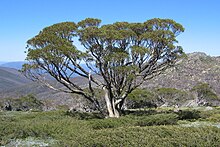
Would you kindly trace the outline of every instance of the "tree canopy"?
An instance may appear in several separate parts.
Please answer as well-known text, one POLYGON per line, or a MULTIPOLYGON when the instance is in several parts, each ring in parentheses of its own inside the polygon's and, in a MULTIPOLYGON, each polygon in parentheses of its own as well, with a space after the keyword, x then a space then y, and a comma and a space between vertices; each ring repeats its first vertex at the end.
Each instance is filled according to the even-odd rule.
POLYGON ((182 47, 177 45, 177 36, 184 31, 182 25, 170 19, 161 19, 157 18, 148 20, 143 23, 118 22, 111 24, 101 25, 101 20, 92 18, 88 18, 77 23, 71 22, 66 22, 58 23, 43 29, 39 34, 27 41, 27 59, 28 63, 23 65, 22 72, 31 79, 40 81, 52 89, 72 93, 76 93, 81 95, 95 106, 95 108, 101 112, 108 112, 109 117, 119 117, 128 94, 138 87, 146 81, 160 74, 168 68, 174 65, 178 58, 182 57, 184 54, 182 47), (104 93, 103 98, 106 102, 106 106, 102 107, 94 92, 96 88, 103 89, 104 93), (83 86, 75 82, 71 78, 75 75, 80 76, 87 79, 87 84, 83 86), (62 84, 65 88, 58 88, 51 85, 48 79, 48 74, 62 84), (76 45, 77 38, 83 47, 82 51, 76 45))

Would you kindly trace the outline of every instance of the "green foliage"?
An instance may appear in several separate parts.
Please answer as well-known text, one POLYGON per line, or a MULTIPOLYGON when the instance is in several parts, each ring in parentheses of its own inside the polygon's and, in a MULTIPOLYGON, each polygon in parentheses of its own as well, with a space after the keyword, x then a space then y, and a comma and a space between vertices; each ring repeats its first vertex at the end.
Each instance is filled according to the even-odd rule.
POLYGON ((180 96, 178 98, 182 96, 185 96, 186 94, 186 92, 173 88, 160 88, 156 89, 156 92, 157 94, 167 98, 173 98, 175 95, 180 96))
POLYGON ((146 89, 135 89, 133 92, 128 95, 128 99, 137 101, 144 100, 154 100, 155 95, 150 91, 146 89))
POLYGON ((173 125, 177 124, 178 119, 178 115, 174 114, 157 114, 155 115, 154 115, 147 117, 143 118, 145 119, 141 119, 135 124, 138 126, 143 126, 141 127, 146 126, 161 125, 173 125))
POLYGON ((93 85, 97 86, 101 88, 105 87, 110 94, 110 100, 112 107, 117 107, 113 104, 119 99, 119 106, 121 110, 123 105, 121 103, 125 102, 126 96, 134 89, 141 85, 143 81, 175 64, 178 58, 182 57, 184 54, 182 47, 176 45, 177 42, 176 37, 185 30, 182 25, 170 19, 162 19, 156 18, 140 23, 116 22, 112 24, 100 25, 101 20, 92 18, 88 18, 77 23, 71 22, 63 22, 55 24, 45 28, 37 35, 27 41, 27 60, 30 62, 23 66, 22 71, 25 75, 33 80, 38 80, 43 81, 44 84, 48 84, 47 78, 44 77, 49 75, 48 74, 60 83, 66 88, 61 90, 70 93, 75 93, 81 95, 95 106, 97 110, 102 111, 100 103, 99 105, 99 100, 94 93, 93 85), (83 89, 79 84, 70 79, 74 75, 83 77, 90 81, 87 88, 83 89), (84 48, 82 51, 75 46, 75 39, 78 39, 84 48), (87 67, 94 73, 100 75, 97 77, 90 74, 86 69, 87 67), (86 68, 80 64, 86 62, 86 68))
POLYGON ((219 113, 220 115, 220 110, 216 107, 214 107, 213 110, 206 110, 200 111, 200 115, 202 120, 205 120, 213 122, 220 122, 220 117, 219 113))
POLYGON ((208 100, 217 100, 219 99, 217 95, 213 90, 209 84, 205 83, 201 83, 197 85, 192 88, 191 91, 196 92, 197 92, 199 98, 205 99, 208 100))
POLYGON ((174 93, 181 91, 174 88, 158 88, 157 91, 159 94, 162 93, 164 93, 170 95, 174 93))
POLYGON ((39 100, 35 99, 37 98, 32 95, 28 95, 23 97, 22 97, 19 99, 23 105, 24 106, 25 105, 31 109, 42 109, 43 103, 39 100))
POLYGON ((97 129, 114 128, 129 126, 143 126, 162 125, 173 125, 177 124, 178 119, 178 115, 174 114, 155 114, 151 112, 151 109, 150 112, 146 111, 133 113, 133 114, 122 116, 120 119, 114 118, 100 119, 103 118, 101 115, 94 113, 85 113, 74 111, 76 112, 66 112, 66 116, 67 115, 79 120, 90 120, 90 125, 91 125, 93 129, 97 129))
POLYGON ((213 122, 220 122, 220 114, 218 113, 219 114, 214 114, 210 116, 207 120, 213 122))
POLYGON ((191 98, 189 93, 188 93, 185 91, 180 90, 173 88, 159 88, 151 90, 143 89, 136 89, 131 93, 128 96, 128 100, 127 102, 128 108, 137 109, 137 108, 152 107, 157 107, 157 105, 161 105, 165 103, 168 103, 168 106, 173 106, 177 104, 183 104, 186 100, 191 98))
POLYGON ((91 113, 76 111, 66 111, 66 113, 64 113, 68 116, 70 116, 76 119, 81 120, 96 119, 100 119, 104 117, 99 113, 91 113))
MULTIPOLYGON (((42 110, 44 105, 41 101, 36 99, 33 95, 26 95, 28 96, 24 96, 17 99, 14 99, 10 98, 4 99, 2 103, 6 103, 6 104, 10 106, 10 109, 8 110, 21 111, 26 111, 30 110, 35 111, 40 111, 42 110)), ((3 104, 2 105, 3 108, 3 104)), ((3 109, 5 109, 4 107, 3 109)))
MULTIPOLYGON (((51 146, 147 146, 168 146, 172 147, 179 146, 219 146, 220 142, 220 129, 215 127, 183 127, 176 125, 171 125, 176 123, 178 116, 172 113, 164 113, 139 116, 137 115, 132 115, 124 116, 118 119, 109 118, 107 119, 99 119, 79 120, 74 117, 69 117, 64 111, 51 111, 49 112, 0 112, 0 146, 8 146, 13 141, 18 140, 25 140, 30 137, 35 138, 39 140, 46 141, 50 139, 55 140, 48 145, 51 146), (144 127, 138 127, 140 126, 146 126, 144 127)), ((219 113, 219 110, 215 109, 215 113, 219 113)), ((211 111, 207 111, 207 113, 214 113, 211 111)))
POLYGON ((194 110, 182 110, 178 112, 177 113, 180 120, 191 120, 191 119, 195 120, 200 118, 201 116, 200 115, 200 111, 194 110))
POLYGON ((86 18, 85 20, 80 21, 77 25, 80 27, 84 28, 94 26, 99 26, 99 25, 101 22, 101 20, 97 19, 90 18, 86 18))
POLYGON ((93 129, 97 130, 111 128, 116 128, 128 125, 131 125, 132 124, 132 120, 131 120, 127 118, 123 117, 119 119, 115 118, 110 118, 99 120, 95 120, 91 121, 91 125, 93 129))
POLYGON ((169 106, 174 106, 172 105, 180 104, 188 99, 189 99, 189 94, 187 92, 183 91, 173 88, 159 88, 155 90, 155 92, 159 97, 162 101, 170 103, 169 104, 169 106))
POLYGON ((152 92, 146 89, 135 89, 133 92, 128 95, 128 99, 127 104, 128 108, 134 109, 138 108, 151 107, 156 107, 155 101, 157 100, 156 95, 152 92))
POLYGON ((132 110, 125 110, 124 113, 126 115, 143 116, 145 116, 157 114, 159 113, 155 110, 157 109, 143 109, 145 110, 141 109, 136 109, 132 110))

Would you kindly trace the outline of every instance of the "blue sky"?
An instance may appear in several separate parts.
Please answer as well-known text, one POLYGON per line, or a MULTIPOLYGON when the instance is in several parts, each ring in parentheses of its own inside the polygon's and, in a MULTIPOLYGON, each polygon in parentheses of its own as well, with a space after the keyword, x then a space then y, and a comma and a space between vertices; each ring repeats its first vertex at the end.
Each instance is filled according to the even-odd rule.
POLYGON ((21 61, 25 59, 25 52, 26 41, 37 34, 43 28, 52 24, 64 21, 72 21, 76 22, 89 17, 98 18, 102 20, 102 24, 113 23, 117 21, 142 22, 152 18, 170 18, 181 24, 185 27, 185 32, 178 37, 179 43, 184 49, 186 53, 198 51, 207 53, 209 55, 220 56, 220 0, 107 0, 33 0, 0 0, 0 61, 21 61))

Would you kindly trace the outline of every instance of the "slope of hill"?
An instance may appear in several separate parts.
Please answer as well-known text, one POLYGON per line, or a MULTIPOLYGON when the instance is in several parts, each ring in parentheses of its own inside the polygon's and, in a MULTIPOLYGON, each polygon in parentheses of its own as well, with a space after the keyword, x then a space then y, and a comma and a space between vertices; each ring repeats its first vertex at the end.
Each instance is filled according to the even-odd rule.
MULTIPOLYGON (((150 88, 148 89, 156 88, 165 87, 178 89, 183 91, 188 92, 195 86, 201 83, 208 83, 220 99, 220 57, 212 57, 207 55, 203 53, 198 53, 194 53, 188 54, 188 57, 183 59, 179 60, 177 64, 174 68, 168 69, 165 73, 158 76, 146 82, 142 86, 142 88, 150 88)), ((32 94, 36 95, 40 99, 53 100, 53 103, 60 105, 66 104, 70 106, 71 105, 75 105, 77 100, 73 100, 72 97, 79 97, 75 95, 66 94, 61 92, 56 92, 40 85, 37 83, 31 83, 27 84, 29 81, 16 72, 17 71, 12 69, 6 68, 0 68, 0 88, 4 87, 4 90, 0 91, 0 98, 12 97, 16 97, 23 96, 28 94, 32 94)), ((85 86, 88 82, 84 79, 79 77, 73 78, 75 82, 85 86)), ((188 101, 191 98, 187 98, 188 101)))
POLYGON ((26 84, 30 82, 31 81, 27 79, 22 75, 17 70, 12 68, 0 67, 0 91, 4 90, 5 89, 9 89, 15 87, 21 86, 26 84))
MULTIPOLYGON (((73 107, 79 109, 80 109, 82 104, 81 97, 77 95, 73 94, 70 94, 62 92, 58 92, 51 89, 45 86, 44 86, 37 82, 28 82, 30 83, 26 83, 26 84, 8 88, 10 87, 0 90, 0 100, 6 98, 18 98, 26 96, 30 94, 32 95, 38 99, 43 101, 47 108, 48 109, 53 109, 58 106, 64 106, 73 107), (73 98, 74 96, 74 100, 73 98)), ((82 78, 74 78, 75 82, 82 84, 85 84, 86 80, 82 80, 82 78)), ((53 84, 59 87, 61 87, 63 86, 54 82, 56 81, 52 81, 53 84)))
POLYGON ((219 96, 220 94, 220 57, 212 57, 205 54, 206 53, 194 52, 196 53, 192 53, 188 54, 187 58, 181 59, 174 68, 172 68, 168 69, 165 73, 158 76, 151 80, 144 83, 143 87, 167 87, 174 88, 182 90, 189 90, 196 85, 200 83, 208 83, 215 91, 219 96))

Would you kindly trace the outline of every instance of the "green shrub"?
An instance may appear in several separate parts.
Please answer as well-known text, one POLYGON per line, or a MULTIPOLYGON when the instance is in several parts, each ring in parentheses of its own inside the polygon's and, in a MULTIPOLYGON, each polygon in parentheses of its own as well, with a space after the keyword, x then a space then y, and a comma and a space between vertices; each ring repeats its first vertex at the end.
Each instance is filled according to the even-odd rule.
POLYGON ((184 102, 190 98, 189 93, 186 92, 178 89, 172 88, 157 88, 159 89, 155 89, 154 91, 159 98, 160 96, 160 103, 163 104, 166 102, 168 103, 168 106, 172 106, 177 104, 181 104, 180 105, 184 102))
POLYGON ((208 100, 219 100, 218 96, 217 95, 213 90, 209 84, 207 83, 201 83, 197 85, 192 88, 191 91, 196 92, 198 96, 198 98, 202 99, 201 98, 208 100))
MULTIPOLYGON (((88 133, 87 136, 81 136, 79 142, 71 144, 71 146, 106 146, 110 147, 121 146, 131 147, 135 146, 156 147, 163 147, 167 146, 171 147, 182 146, 207 146, 218 147, 220 142, 220 135, 217 133, 220 133, 220 129, 212 127, 202 128, 184 128, 172 126, 152 126, 150 127, 130 127, 126 128, 108 129, 99 130, 92 132, 88 133)), ((63 146, 63 144, 60 145, 63 146)))
POLYGON ((201 118, 200 113, 200 111, 194 110, 182 110, 178 112, 177 111, 178 117, 180 120, 188 120, 197 119, 201 118))
POLYGON ((7 108, 2 108, 10 111, 12 110, 15 111, 30 111, 28 110, 37 111, 42 111, 43 109, 44 104, 39 100, 32 95, 26 95, 28 96, 21 97, 17 99, 14 99, 10 98, 4 99, 4 103, 8 104, 7 105, 7 108))
POLYGON ((210 116, 207 120, 209 121, 216 122, 220 122, 220 114, 214 114, 210 116))
POLYGON ((104 117, 99 113, 91 113, 87 112, 73 111, 66 111, 65 115, 73 117, 76 119, 81 120, 96 119, 100 119, 104 117))
POLYGON ((145 126, 162 125, 173 125, 177 124, 178 119, 178 115, 174 114, 160 114, 141 116, 134 115, 132 114, 133 115, 128 115, 120 117, 119 119, 115 118, 102 119, 98 120, 97 119, 90 122, 93 129, 102 129, 111 128, 126 127, 131 126, 129 127, 141 126, 145 126))
POLYGON ((206 110, 200 112, 201 119, 204 120, 214 122, 220 122, 220 110, 217 108, 213 108, 213 110, 210 110, 206 111, 208 110, 204 111, 206 110))
POLYGON ((189 128, 176 125, 163 125, 166 124, 175 124, 176 119, 178 116, 172 113, 164 113, 152 115, 139 116, 137 115, 131 115, 123 116, 118 119, 108 118, 110 119, 99 119, 79 120, 74 117, 67 116, 64 111, 52 111, 50 112, 1 112, 0 115, 0 132, 0 146, 8 146, 12 140, 20 139, 24 140, 30 137, 36 138, 43 141, 49 139, 55 140, 54 144, 50 144, 47 146, 110 146, 124 146, 128 147, 139 146, 154 147, 167 146, 171 147, 182 146, 207 146, 218 147, 220 143, 220 129, 216 127, 191 127, 189 128), (150 125, 153 124, 157 124, 161 126, 152 126, 140 127, 135 125, 143 120, 148 121, 150 125))
POLYGON ((159 113, 155 110, 151 109, 146 109, 144 110, 125 110, 124 113, 126 115, 143 116, 146 116, 155 114, 159 113))
POLYGON ((128 95, 127 103, 127 107, 131 109, 142 108, 148 107, 151 108, 155 108, 157 107, 156 103, 155 103, 157 99, 156 95, 152 92, 146 89, 135 89, 133 92, 128 95))
POLYGON ((162 125, 173 125, 177 124, 178 119, 178 115, 174 114, 155 114, 157 115, 152 115, 139 120, 136 124, 138 126, 147 126, 162 125))
POLYGON ((216 111, 212 111, 214 110, 210 111, 200 111, 200 115, 201 119, 205 119, 203 120, 207 119, 213 115, 216 114, 216 111))
POLYGON ((107 119, 97 120, 92 122, 92 128, 95 129, 102 129, 111 128, 115 128, 120 126, 120 121, 119 123, 117 118, 109 118, 107 119))

